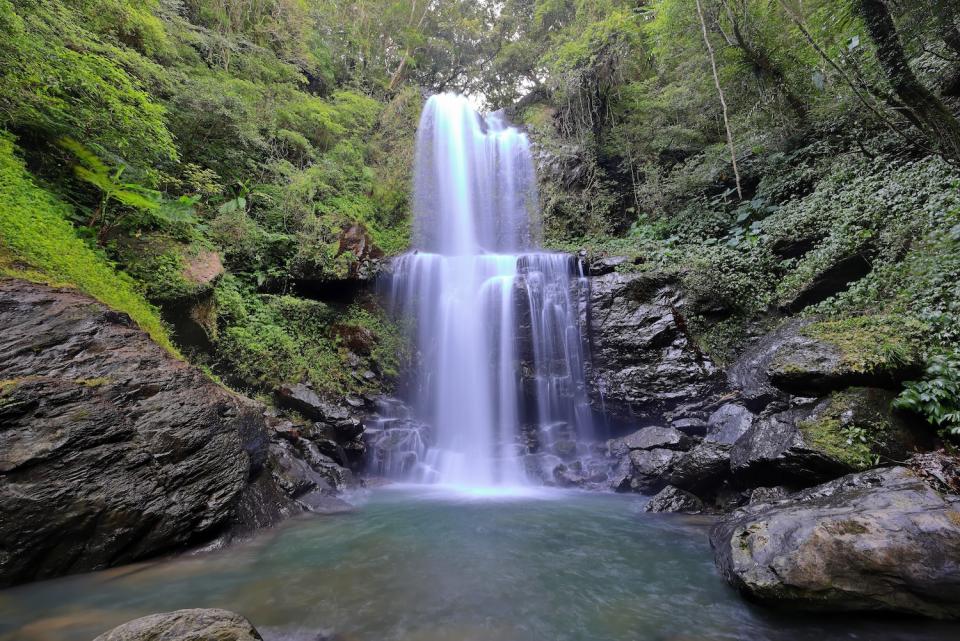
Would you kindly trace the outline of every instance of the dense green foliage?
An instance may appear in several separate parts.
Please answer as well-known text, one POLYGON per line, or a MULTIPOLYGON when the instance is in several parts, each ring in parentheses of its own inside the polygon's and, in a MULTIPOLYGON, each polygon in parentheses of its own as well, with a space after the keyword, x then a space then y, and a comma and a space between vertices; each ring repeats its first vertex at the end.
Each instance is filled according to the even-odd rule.
POLYGON ((157 312, 138 291, 133 280, 124 274, 116 272, 101 254, 77 237, 69 220, 71 208, 54 195, 35 184, 26 171, 21 160, 15 156, 13 142, 9 136, 0 136, 0 213, 0 274, 59 285, 74 286, 114 308, 126 313, 159 343, 175 353, 157 312))
MULTIPOLYGON (((376 313, 324 308, 323 313, 292 313, 298 299, 272 294, 289 291, 296 280, 322 283, 353 277, 364 261, 405 250, 409 242, 408 188, 413 133, 421 101, 417 86, 423 49, 449 49, 437 27, 458 15, 431 8, 418 24, 410 25, 411 3, 372 3, 329 0, 150 0, 144 3, 127 0, 0 1, 0 131, 6 130, 4 154, 22 156, 33 177, 14 164, 4 204, 3 239, 8 263, 25 262, 46 279, 71 284, 130 314, 161 341, 167 335, 145 297, 171 318, 189 316, 206 330, 216 355, 193 354, 239 387, 254 391, 302 377, 331 392, 365 388, 345 381, 347 366, 329 328, 357 322, 381 333, 376 344, 388 344, 391 330, 376 313), (209 284, 193 282, 194 258, 218 252, 229 272, 225 278, 246 314, 217 313, 209 284), (86 251, 72 272, 55 259, 61 243, 64 257, 86 251), (90 281, 84 273, 113 274, 113 264, 122 271, 114 284, 90 281)), ((397 358, 377 353, 378 373, 391 374, 397 358)), ((305 309, 323 305, 300 300, 305 309)))
MULTIPOLYGON (((290 378, 303 378, 330 392, 357 391, 367 384, 343 372, 396 367, 396 353, 358 355, 334 328, 366 326, 381 351, 397 336, 376 311, 297 298, 298 285, 339 283, 356 277, 369 261, 405 250, 409 242, 409 188, 413 133, 424 93, 447 90, 467 91, 491 108, 504 107, 531 132, 539 156, 545 245, 560 249, 629 256, 620 269, 667 271, 685 285, 688 326, 704 351, 723 363, 744 340, 789 314, 822 315, 817 329, 871 366, 883 359, 928 360, 926 377, 908 386, 902 404, 951 429, 956 406, 950 355, 960 348, 960 152, 960 11, 952 0, 908 0, 880 3, 857 0, 505 0, 494 2, 399 0, 0 0, 0 125, 31 174, 18 179, 76 227, 71 246, 84 247, 106 270, 111 260, 135 279, 137 289, 166 311, 189 300, 213 350, 198 357, 239 387, 260 391, 290 378), (198 251, 217 251, 228 272, 203 298, 185 274, 198 251)), ((22 260, 60 280, 74 280, 33 256, 42 250, 10 241, 11 223, 3 223, 9 261, 22 260)), ((19 203, 4 212, 19 218, 36 209, 19 203)))

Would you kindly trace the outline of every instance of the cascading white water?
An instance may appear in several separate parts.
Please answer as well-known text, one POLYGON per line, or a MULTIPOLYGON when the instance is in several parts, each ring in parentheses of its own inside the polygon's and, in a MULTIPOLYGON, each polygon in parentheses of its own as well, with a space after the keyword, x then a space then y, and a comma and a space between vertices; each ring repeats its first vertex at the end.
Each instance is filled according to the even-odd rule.
POLYGON ((558 427, 588 437, 591 423, 584 382, 583 314, 585 281, 578 262, 572 256, 533 251, 537 214, 536 179, 527 135, 507 124, 501 114, 479 115, 462 95, 444 94, 431 97, 424 107, 418 131, 414 186, 415 250, 394 260, 388 295, 394 311, 410 320, 419 357, 408 401, 417 420, 429 426, 430 438, 424 439, 419 429, 395 429, 374 463, 386 474, 415 480, 471 486, 515 485, 527 482, 519 437, 523 428, 538 430, 540 441, 549 443, 558 427))

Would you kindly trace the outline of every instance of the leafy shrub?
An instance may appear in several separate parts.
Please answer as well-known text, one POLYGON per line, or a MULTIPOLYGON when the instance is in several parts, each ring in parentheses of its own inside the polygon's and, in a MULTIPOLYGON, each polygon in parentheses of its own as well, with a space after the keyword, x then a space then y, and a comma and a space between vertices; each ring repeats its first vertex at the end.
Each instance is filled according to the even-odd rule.
POLYGON ((960 352, 954 352, 935 354, 928 360, 923 379, 906 383, 905 388, 895 402, 896 407, 912 411, 924 416, 929 423, 938 427, 943 435, 960 436, 960 352))
POLYGON ((73 286, 112 308, 126 313, 156 341, 172 353, 176 354, 157 312, 143 297, 130 277, 113 269, 102 253, 91 248, 77 236, 69 219, 71 212, 69 206, 36 185, 24 168, 22 161, 15 156, 13 140, 6 134, 0 134, 0 252, 0 274, 53 284, 73 286))

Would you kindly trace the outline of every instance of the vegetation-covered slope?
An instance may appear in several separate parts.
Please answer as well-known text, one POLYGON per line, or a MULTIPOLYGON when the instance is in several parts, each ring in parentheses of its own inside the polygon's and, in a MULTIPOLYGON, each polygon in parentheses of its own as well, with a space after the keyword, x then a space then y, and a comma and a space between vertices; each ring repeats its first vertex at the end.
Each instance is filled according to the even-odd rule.
MULTIPOLYGON (((203 336, 198 348, 177 323, 177 339, 235 385, 257 391, 300 377, 330 392, 359 391, 368 383, 339 373, 350 354, 363 353, 349 369, 394 370, 397 334, 371 305, 344 302, 342 284, 364 278, 381 256, 403 251, 409 240, 409 177, 413 132, 424 92, 461 90, 525 123, 539 146, 545 241, 554 248, 631 256, 620 268, 675 272, 694 301, 689 324, 704 351, 723 362, 748 336, 785 315, 817 313, 851 350, 876 335, 894 337, 890 356, 925 359, 927 379, 910 385, 901 402, 948 429, 960 428, 957 399, 960 178, 960 35, 957 4, 949 0, 643 0, 506 0, 495 2, 400 0, 0 0, 0 125, 11 174, 4 217, 29 217, 24 193, 43 193, 46 214, 73 225, 70 246, 87 248, 100 269, 129 273, 129 302, 105 301, 132 311, 159 304, 168 320, 184 310, 203 336), (299 297, 324 291, 325 303, 299 297)), ((90 286, 36 257, 43 247, 23 245, 24 223, 4 221, 5 270, 46 270, 48 278, 90 286)), ((162 330, 145 311, 131 314, 162 341, 162 330)))

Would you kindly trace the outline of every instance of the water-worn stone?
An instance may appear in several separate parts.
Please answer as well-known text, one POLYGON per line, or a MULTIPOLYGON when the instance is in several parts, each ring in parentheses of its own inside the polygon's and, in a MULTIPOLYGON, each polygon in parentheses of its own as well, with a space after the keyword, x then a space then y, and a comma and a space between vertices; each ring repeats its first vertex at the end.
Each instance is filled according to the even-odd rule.
POLYGON ((735 587, 754 600, 780 607, 831 611, 885 610, 945 618, 960 618, 960 495, 938 493, 907 467, 891 467, 853 474, 789 496, 773 504, 751 505, 733 513, 715 525, 710 534, 716 561, 723 576, 735 587))
POLYGON ((704 506, 701 500, 691 493, 673 486, 667 486, 650 499, 650 501, 643 508, 645 512, 678 512, 695 514, 704 511, 704 506))
POLYGON ((223 609, 186 609, 151 615, 132 620, 98 636, 94 641, 262 641, 262 637, 249 621, 241 615, 223 609))
POLYGON ((733 445, 752 425, 755 417, 748 409, 741 405, 732 403, 728 403, 723 405, 711 414, 708 420, 708 430, 704 441, 733 445))
POLYGON ((217 386, 196 369, 160 348, 124 314, 118 313, 77 292, 13 280, 0 281, 0 514, 0 586, 127 563, 211 538, 236 522, 238 504, 252 481, 259 488, 241 513, 271 522, 282 517, 282 507, 255 503, 278 495, 268 479, 260 479, 268 441, 262 406, 217 386))
POLYGON ((704 442, 689 450, 675 457, 669 470, 665 472, 665 477, 668 483, 683 489, 698 493, 710 492, 715 489, 726 479, 731 476, 730 463, 730 446, 722 443, 704 442))
POLYGON ((656 426, 651 426, 644 428, 622 438, 612 439, 607 442, 607 448, 610 455, 616 458, 626 455, 630 450, 659 448, 680 450, 689 448, 692 440, 685 434, 676 429, 656 426))
POLYGON ((749 485, 774 485, 784 483, 808 485, 834 478, 853 471, 852 466, 813 444, 800 428, 798 422, 811 418, 811 411, 804 407, 774 414, 759 420, 736 441, 730 452, 730 466, 736 478, 749 485))
POLYGON ((651 273, 623 273, 614 271, 591 279, 590 327, 593 344, 592 366, 588 380, 592 398, 599 406, 601 399, 606 412, 623 417, 646 417, 657 421, 675 407, 692 399, 705 399, 716 383, 717 371, 712 362, 698 350, 687 334, 685 321, 680 311, 681 297, 674 281, 666 275, 651 273))
POLYGON ((659 448, 650 450, 631 450, 628 456, 631 466, 630 489, 636 492, 649 493, 658 491, 668 484, 665 478, 666 473, 670 470, 679 453, 672 450, 659 448))

